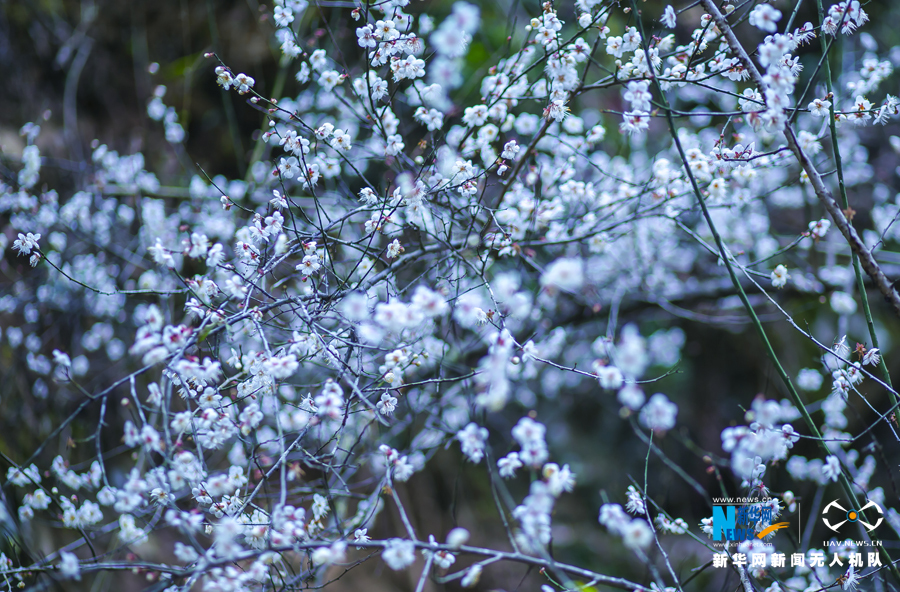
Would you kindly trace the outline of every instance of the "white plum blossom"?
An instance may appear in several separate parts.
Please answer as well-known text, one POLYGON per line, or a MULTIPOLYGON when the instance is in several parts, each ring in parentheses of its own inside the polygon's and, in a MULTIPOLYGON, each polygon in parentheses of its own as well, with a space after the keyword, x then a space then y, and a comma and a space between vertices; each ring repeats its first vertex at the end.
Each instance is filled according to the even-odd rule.
POLYGON ((831 225, 830 221, 826 219, 821 219, 817 221, 810 222, 808 226, 810 234, 815 238, 820 239, 824 238, 831 225))
POLYGON ((855 299, 848 293, 841 291, 836 291, 831 294, 830 301, 831 307, 838 315, 851 315, 855 313, 857 309, 857 304, 855 299))
POLYGON ((288 27, 294 20, 293 12, 290 7, 280 6, 275 6, 274 11, 274 20, 279 27, 288 27))
POLYGON ((655 393, 640 411, 640 421, 643 426, 647 428, 656 431, 665 431, 671 429, 675 424, 675 420, 679 408, 662 393, 655 393))
POLYGON ((596 371, 599 382, 602 388, 610 390, 617 390, 623 385, 624 377, 619 369, 614 366, 600 366, 596 371))
POLYGON ((514 476, 517 469, 521 468, 523 464, 519 459, 518 453, 514 452, 510 452, 508 455, 498 460, 498 464, 499 474, 504 478, 509 478, 514 476))
POLYGON ((763 3, 758 5, 750 12, 749 19, 749 24, 769 33, 774 33, 777 29, 777 23, 782 19, 782 13, 767 3, 763 3))
POLYGON ((397 571, 405 568, 412 564, 415 560, 415 546, 412 540, 396 539, 388 540, 382 554, 382 558, 391 569, 397 571))
POLYGON ((646 397, 642 389, 636 385, 632 384, 626 384, 617 392, 617 400, 625 407, 633 411, 639 410, 646 400, 646 397))
POLYGON ((390 415, 395 411, 397 404, 397 398, 385 393, 383 393, 380 400, 376 406, 379 412, 385 415, 390 415))
POLYGON ((878 365, 881 360, 881 356, 879 348, 871 348, 866 351, 863 357, 862 363, 866 365, 878 365))
POLYGON ((817 117, 825 117, 829 115, 829 108, 832 106, 830 101, 816 98, 808 104, 808 108, 811 114, 817 117))
POLYGON ((460 442, 463 452, 469 460, 474 463, 479 463, 483 457, 485 452, 485 444, 488 434, 487 429, 479 426, 473 422, 468 424, 465 428, 457 433, 456 437, 460 442))
MULTIPOLYGON (((29 68, 47 57, 37 13, 17 16, 22 35, 10 36, 8 55, 23 58, 8 116, 39 108, 32 123, 7 125, 0 175, 0 337, 7 435, 6 528, 22 550, 0 557, 2 583, 28 588, 41 568, 60 580, 133 572, 161 590, 194 585, 205 590, 274 590, 304 582, 327 586, 378 553, 398 581, 457 580, 464 587, 516 588, 510 567, 519 558, 543 565, 561 551, 576 560, 598 536, 634 565, 573 566, 568 575, 601 586, 610 567, 622 589, 657 589, 673 581, 655 562, 695 525, 712 537, 714 520, 664 488, 671 482, 701 483, 766 505, 774 523, 787 522, 813 490, 847 478, 864 498, 890 506, 878 452, 897 419, 883 388, 894 354, 889 319, 899 307, 893 255, 900 246, 900 202, 889 179, 900 138, 890 135, 900 113, 896 87, 900 48, 891 46, 889 11, 854 0, 827 2, 820 22, 796 21, 817 6, 770 2, 659 5, 649 11, 616 2, 514 3, 507 16, 488 3, 330 2, 275 0, 252 18, 231 18, 215 50, 189 66, 190 84, 225 93, 219 102, 173 93, 183 67, 146 63, 137 77, 138 113, 106 86, 39 85, 29 68), (101 93, 128 125, 110 125, 89 107, 101 93), (598 512, 599 524, 579 524, 585 508, 598 512)), ((839 565, 787 566, 771 543, 753 538, 712 557, 739 565, 743 588, 812 590, 839 580, 847 590, 883 564, 862 567, 850 544, 835 546, 839 565)), ((148 58, 115 39, 84 45, 85 24, 115 16, 100 10, 83 21, 63 10, 52 18, 56 66, 76 75, 90 45, 93 79, 114 52, 148 58)), ((676 552, 684 574, 704 563, 676 552)), ((164 44, 148 21, 147 48, 164 44)), ((566 586, 565 578, 544 583, 542 592, 566 586)))
POLYGON ((772 271, 771 275, 772 285, 777 288, 781 288, 785 286, 790 276, 787 271, 784 265, 780 264, 772 271))
POLYGON ((665 27, 670 29, 675 28, 676 24, 676 15, 675 11, 671 5, 667 5, 664 10, 661 21, 665 27))
POLYGON ((826 458, 826 461, 822 468, 823 478, 833 481, 837 481, 841 473, 840 460, 835 456, 831 455, 826 458))
POLYGON ((648 548, 653 539, 652 530, 646 521, 639 519, 633 519, 622 530, 622 536, 625 546, 635 550, 642 550, 648 548))
POLYGON ((571 292, 579 291, 584 282, 584 273, 582 260, 577 258, 563 258, 555 261, 549 265, 541 277, 541 285, 550 288, 571 292))
POLYGON ((797 380, 798 387, 807 391, 816 391, 821 387, 823 380, 821 373, 814 369, 810 368, 804 368, 799 373, 797 380))
POLYGON ((60 555, 61 558, 59 566, 60 573, 64 578, 71 579, 81 580, 80 570, 80 563, 76 555, 73 553, 63 551, 60 555))
POLYGON ((13 244, 13 248, 17 250, 20 255, 30 255, 32 251, 39 248, 38 242, 41 238, 41 234, 28 232, 27 234, 19 233, 17 238, 13 244))
POLYGON ((292 179, 297 174, 299 163, 296 157, 291 156, 287 158, 281 158, 277 170, 282 177, 286 179, 292 179))
POLYGON ((359 46, 363 48, 374 48, 377 44, 377 39, 371 25, 366 25, 356 29, 356 33, 359 46))

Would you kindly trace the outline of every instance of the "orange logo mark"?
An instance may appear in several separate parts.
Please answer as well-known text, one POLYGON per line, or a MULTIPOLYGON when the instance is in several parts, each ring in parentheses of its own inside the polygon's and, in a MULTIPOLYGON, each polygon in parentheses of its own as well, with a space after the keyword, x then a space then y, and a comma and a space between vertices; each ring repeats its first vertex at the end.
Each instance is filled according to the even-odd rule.
POLYGON ((771 525, 756 535, 758 539, 762 539, 769 534, 779 529, 784 528, 789 526, 789 522, 782 522, 771 525))

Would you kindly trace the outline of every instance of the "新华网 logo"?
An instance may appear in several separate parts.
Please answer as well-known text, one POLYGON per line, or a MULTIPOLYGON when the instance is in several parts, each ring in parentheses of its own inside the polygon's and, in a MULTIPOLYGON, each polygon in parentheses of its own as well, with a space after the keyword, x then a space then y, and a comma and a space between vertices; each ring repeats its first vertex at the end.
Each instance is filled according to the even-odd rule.
POLYGON ((775 531, 788 526, 788 522, 772 524, 773 514, 773 507, 763 503, 747 503, 745 504, 713 505, 713 540, 743 541, 755 538, 761 539, 775 531))

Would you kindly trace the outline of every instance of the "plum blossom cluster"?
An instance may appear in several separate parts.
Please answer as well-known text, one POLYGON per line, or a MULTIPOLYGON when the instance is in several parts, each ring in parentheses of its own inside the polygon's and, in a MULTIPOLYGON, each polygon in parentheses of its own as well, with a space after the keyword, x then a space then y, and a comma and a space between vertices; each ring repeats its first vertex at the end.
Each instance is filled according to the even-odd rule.
MULTIPOLYGON (((263 19, 292 79, 279 97, 228 65, 240 48, 210 56, 209 82, 246 99, 263 117, 259 149, 243 180, 194 175, 175 199, 137 154, 124 156, 97 142, 92 147, 89 173, 76 190, 59 193, 44 187, 39 125, 26 124, 19 170, 0 181, 1 249, 17 278, 14 290, 0 296, 0 313, 22 320, 0 334, 27 371, 34 400, 71 403, 75 414, 48 437, 60 439, 75 418, 96 419, 87 436, 11 456, 5 480, 18 497, 15 515, 21 524, 52 522, 77 541, 38 560, 0 558, 0 575, 25 587, 46 576, 83 580, 120 565, 89 554, 94 540, 109 535, 110 550, 131 562, 144 545, 165 545, 178 564, 140 563, 167 591, 281 589, 324 584, 376 552, 390 571, 417 570, 419 591, 428 577, 475 586, 500 559, 540 566, 561 578, 609 578, 555 559, 556 517, 569 514, 568 497, 593 471, 565 445, 565 415, 587 398, 641 437, 652 455, 692 415, 679 394, 663 392, 694 345, 677 323, 751 323, 766 337, 754 305, 787 315, 789 296, 808 296, 821 316, 812 330, 790 324, 820 350, 795 383, 806 394, 818 393, 830 375, 830 392, 812 406, 802 400, 777 354, 771 358, 791 399, 746 401, 743 424, 721 429, 721 449, 703 455, 710 469, 778 515, 797 508, 793 491, 771 493, 777 476, 883 501, 874 454, 861 454, 850 431, 857 402, 888 426, 887 407, 866 388, 892 390, 875 328, 855 349, 820 333, 873 325, 865 278, 889 300, 900 297, 884 279, 885 248, 900 242, 900 201, 876 180, 859 129, 900 115, 900 99, 877 90, 891 80, 899 54, 867 37, 861 55, 847 52, 843 77, 804 67, 800 54, 839 35, 849 38, 870 19, 856 0, 830 5, 821 24, 796 26, 773 2, 724 7, 702 0, 700 15, 671 6, 652 16, 620 2, 590 0, 523 8, 503 54, 473 74, 469 57, 487 8, 461 1, 420 11, 403 0, 332 7, 350 42, 312 27, 321 8, 300 0, 277 0, 263 19), (467 545, 468 531, 426 532, 408 501, 418 479, 450 454, 486 480, 505 529, 504 551, 467 545), (871 187, 873 229, 855 226, 845 188, 871 187), (72 310, 76 318, 58 335, 39 329, 72 310), (793 454, 802 436, 819 447, 817 457, 793 454), (744 18, 754 30, 747 48, 733 28, 744 18)), ((681 586, 678 573, 664 571, 654 554, 695 527, 657 504, 652 484, 628 487, 625 504, 593 502, 606 535, 652 573, 650 585, 617 579, 618 586, 639 591, 681 586)), ((835 581, 828 568, 787 573, 771 561, 737 570, 746 589, 766 585, 774 570, 790 590, 835 581)), ((182 144, 187 133, 158 85, 146 107, 170 143, 182 144)), ((741 542, 734 554, 775 556, 774 542, 741 542)))

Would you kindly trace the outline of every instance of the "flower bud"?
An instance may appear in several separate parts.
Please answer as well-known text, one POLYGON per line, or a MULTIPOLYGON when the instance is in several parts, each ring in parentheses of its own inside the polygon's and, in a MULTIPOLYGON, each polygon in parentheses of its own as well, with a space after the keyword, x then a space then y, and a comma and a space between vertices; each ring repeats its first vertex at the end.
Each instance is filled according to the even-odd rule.
POLYGON ((460 527, 452 529, 448 534, 447 539, 447 544, 454 549, 458 549, 468 541, 470 535, 469 531, 460 527))

